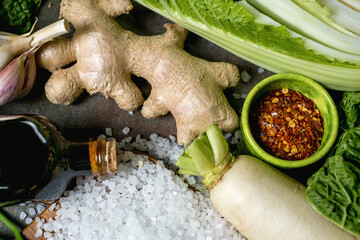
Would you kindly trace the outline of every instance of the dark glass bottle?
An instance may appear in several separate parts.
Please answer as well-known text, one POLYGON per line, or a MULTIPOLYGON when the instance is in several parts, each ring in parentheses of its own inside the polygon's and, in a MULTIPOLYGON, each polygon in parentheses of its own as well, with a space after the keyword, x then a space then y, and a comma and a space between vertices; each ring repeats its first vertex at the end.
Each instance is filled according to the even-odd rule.
POLYGON ((27 199, 32 197, 54 177, 58 173, 63 169, 83 170, 87 170, 91 169, 94 175, 104 176, 108 173, 116 173, 117 169, 116 150, 116 143, 115 139, 111 139, 107 140, 104 135, 100 135, 97 140, 91 140, 85 143, 76 143, 65 140, 58 129, 55 123, 49 119, 42 116, 34 115, 22 115, 0 116, 0 201, 5 201, 19 199, 27 199))

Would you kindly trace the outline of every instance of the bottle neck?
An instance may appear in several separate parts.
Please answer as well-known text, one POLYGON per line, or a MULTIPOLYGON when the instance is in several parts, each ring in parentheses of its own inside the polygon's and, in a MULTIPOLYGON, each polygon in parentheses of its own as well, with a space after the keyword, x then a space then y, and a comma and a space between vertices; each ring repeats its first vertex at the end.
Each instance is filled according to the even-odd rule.
POLYGON ((70 169, 77 170, 91 170, 90 160, 89 153, 89 143, 84 143, 70 142, 66 150, 63 155, 63 159, 64 165, 69 167, 70 169))
POLYGON ((74 170, 92 170, 93 175, 97 176, 104 177, 109 173, 117 173, 117 163, 116 144, 116 140, 112 138, 108 139, 103 135, 101 135, 95 140, 91 140, 87 143, 83 143, 69 142, 63 154, 63 161, 64 165, 74 170))

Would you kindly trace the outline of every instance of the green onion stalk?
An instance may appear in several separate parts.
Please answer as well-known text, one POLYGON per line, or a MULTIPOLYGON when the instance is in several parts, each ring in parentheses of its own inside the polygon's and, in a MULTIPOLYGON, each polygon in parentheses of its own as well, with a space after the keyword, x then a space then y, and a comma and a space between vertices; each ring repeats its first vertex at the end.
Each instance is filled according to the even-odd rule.
MULTIPOLYGON (((14 224, 0 211, 0 219, 12 232, 13 233, 16 240, 23 240, 23 238, 21 234, 14 224)), ((5 207, 3 206, 8 206, 17 202, 16 200, 14 201, 10 201, 3 203, 0 204, 0 208, 5 207)))

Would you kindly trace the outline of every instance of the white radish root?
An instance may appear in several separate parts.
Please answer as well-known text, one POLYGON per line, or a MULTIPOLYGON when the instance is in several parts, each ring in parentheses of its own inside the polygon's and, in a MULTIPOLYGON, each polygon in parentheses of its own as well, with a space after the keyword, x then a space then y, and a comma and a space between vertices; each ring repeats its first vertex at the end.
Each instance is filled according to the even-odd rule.
POLYGON ((250 156, 243 155, 236 157, 235 161, 229 170, 222 176, 221 180, 210 189, 210 194, 211 200, 218 211, 246 237, 250 240, 272 240, 276 239, 293 240, 352 240, 359 239, 343 230, 314 210, 307 201, 305 195, 305 186, 263 162, 250 156))

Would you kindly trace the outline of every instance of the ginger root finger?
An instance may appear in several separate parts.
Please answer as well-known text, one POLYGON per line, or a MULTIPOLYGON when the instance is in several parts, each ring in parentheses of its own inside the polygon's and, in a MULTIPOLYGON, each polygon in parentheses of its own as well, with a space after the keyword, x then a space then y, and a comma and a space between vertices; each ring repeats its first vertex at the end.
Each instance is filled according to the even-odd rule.
POLYGON ((79 83, 79 76, 77 72, 74 67, 70 67, 72 68, 62 69, 58 70, 53 73, 45 85, 45 93, 47 97, 52 103, 59 104, 68 105, 74 102, 77 98, 83 91, 83 89, 79 83))
POLYGON ((127 1, 121 0, 123 1, 115 0, 100 0, 102 1, 98 1, 98 3, 99 7, 103 9, 107 14, 108 16, 112 17, 116 17, 120 15, 129 13, 132 9, 133 8, 132 3, 128 0, 127 1))
POLYGON ((214 73, 211 74, 217 77, 215 79, 219 86, 224 89, 236 86, 240 78, 239 72, 237 67, 234 65, 228 63, 220 62, 211 62, 209 66, 209 71, 214 73))
POLYGON ((156 91, 152 91, 150 95, 146 100, 143 105, 141 111, 142 115, 147 118, 154 118, 165 115, 166 114, 169 112, 169 109, 165 107, 161 100, 159 98, 158 100, 158 95, 154 92, 156 91))
POLYGON ((103 92, 101 93, 107 97, 110 97, 114 99, 119 107, 124 110, 129 111, 133 111, 137 109, 142 104, 144 100, 141 92, 134 83, 130 80, 130 76, 129 76, 127 81, 118 81, 118 85, 113 86, 110 92, 107 93, 103 92))
POLYGON ((71 43, 71 39, 63 37, 59 37, 51 41, 46 43, 37 51, 36 58, 37 63, 40 67, 45 68, 51 72, 53 72, 58 69, 76 61, 76 56, 73 48, 71 43), (46 49, 46 51, 43 50, 46 49))

